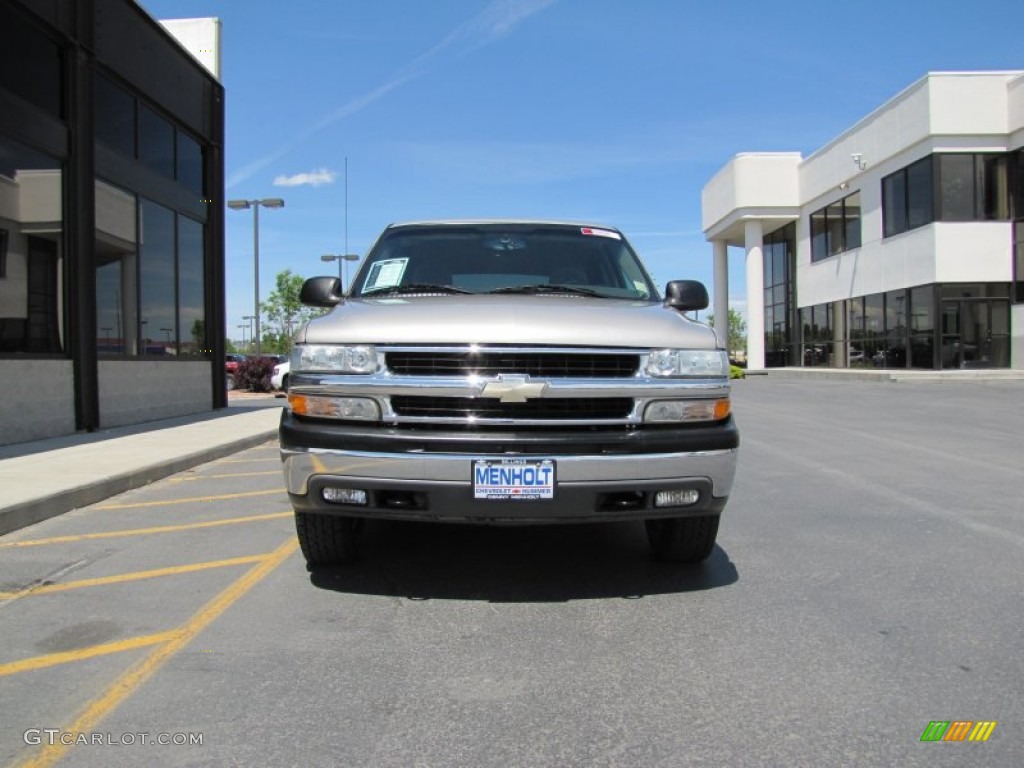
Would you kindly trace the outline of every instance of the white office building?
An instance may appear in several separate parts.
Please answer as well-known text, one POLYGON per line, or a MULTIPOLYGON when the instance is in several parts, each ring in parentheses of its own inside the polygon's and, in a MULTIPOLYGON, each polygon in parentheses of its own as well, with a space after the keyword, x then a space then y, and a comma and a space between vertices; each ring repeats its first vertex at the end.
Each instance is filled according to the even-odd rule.
POLYGON ((702 194, 702 227, 713 248, 715 317, 728 317, 728 247, 745 248, 749 369, 782 366, 874 367, 931 369, 1024 368, 1024 71, 930 73, 808 157, 795 153, 744 153, 736 155, 707 183, 702 194))

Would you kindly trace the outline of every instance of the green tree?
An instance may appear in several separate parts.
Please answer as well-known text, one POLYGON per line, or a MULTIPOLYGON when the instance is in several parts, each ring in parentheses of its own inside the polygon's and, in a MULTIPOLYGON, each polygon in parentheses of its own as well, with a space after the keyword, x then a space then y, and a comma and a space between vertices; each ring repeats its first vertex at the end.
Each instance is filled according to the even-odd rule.
POLYGON ((261 309, 265 317, 265 321, 262 325, 262 351, 284 354, 290 353, 293 343, 294 335, 302 325, 310 319, 322 314, 321 310, 304 306, 299 299, 304 277, 293 273, 289 268, 277 273, 275 280, 275 288, 261 305, 261 309))
MULTIPOLYGON (((728 311, 728 328, 729 332, 728 349, 731 357, 740 352, 746 353, 747 338, 746 337, 746 323, 740 313, 731 308, 728 311)), ((714 313, 708 315, 708 324, 714 328, 714 313)))

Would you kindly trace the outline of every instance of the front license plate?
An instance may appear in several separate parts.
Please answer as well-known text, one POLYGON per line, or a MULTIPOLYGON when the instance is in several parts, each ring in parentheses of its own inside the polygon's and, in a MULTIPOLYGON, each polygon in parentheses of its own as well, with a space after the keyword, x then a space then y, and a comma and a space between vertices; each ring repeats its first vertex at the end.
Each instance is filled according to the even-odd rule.
POLYGON ((555 467, 555 460, 528 460, 506 459, 504 460, 474 460, 473 465, 473 482, 474 498, 481 500, 550 500, 554 499, 555 467))

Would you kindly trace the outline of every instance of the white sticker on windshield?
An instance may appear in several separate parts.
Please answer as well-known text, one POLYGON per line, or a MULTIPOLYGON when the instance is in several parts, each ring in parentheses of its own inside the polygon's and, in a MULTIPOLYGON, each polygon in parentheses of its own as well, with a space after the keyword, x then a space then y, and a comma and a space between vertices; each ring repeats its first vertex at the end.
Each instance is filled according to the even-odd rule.
POLYGON ((408 258, 395 258, 376 262, 371 266, 361 291, 365 292, 381 288, 388 288, 400 285, 408 263, 408 258))
POLYGON ((621 235, 616 232, 607 230, 590 228, 582 228, 581 233, 585 235, 598 236, 621 240, 621 235))

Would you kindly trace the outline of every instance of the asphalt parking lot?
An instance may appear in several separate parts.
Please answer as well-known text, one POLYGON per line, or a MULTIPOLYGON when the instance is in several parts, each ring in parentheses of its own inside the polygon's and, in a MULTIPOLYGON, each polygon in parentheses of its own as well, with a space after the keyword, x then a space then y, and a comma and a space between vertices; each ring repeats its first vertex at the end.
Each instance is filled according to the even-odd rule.
POLYGON ((734 398, 743 441, 737 482, 711 560, 695 569, 651 562, 639 524, 510 529, 380 523, 368 527, 364 560, 352 567, 307 572, 296 549, 275 443, 263 445, 0 538, 0 762, 18 765, 590 766, 789 765, 1008 766, 1024 752, 1024 592, 1022 588, 1024 387, 1021 382, 958 384, 786 380, 758 377, 736 383, 734 398), (986 742, 921 742, 933 721, 996 722, 986 742))

